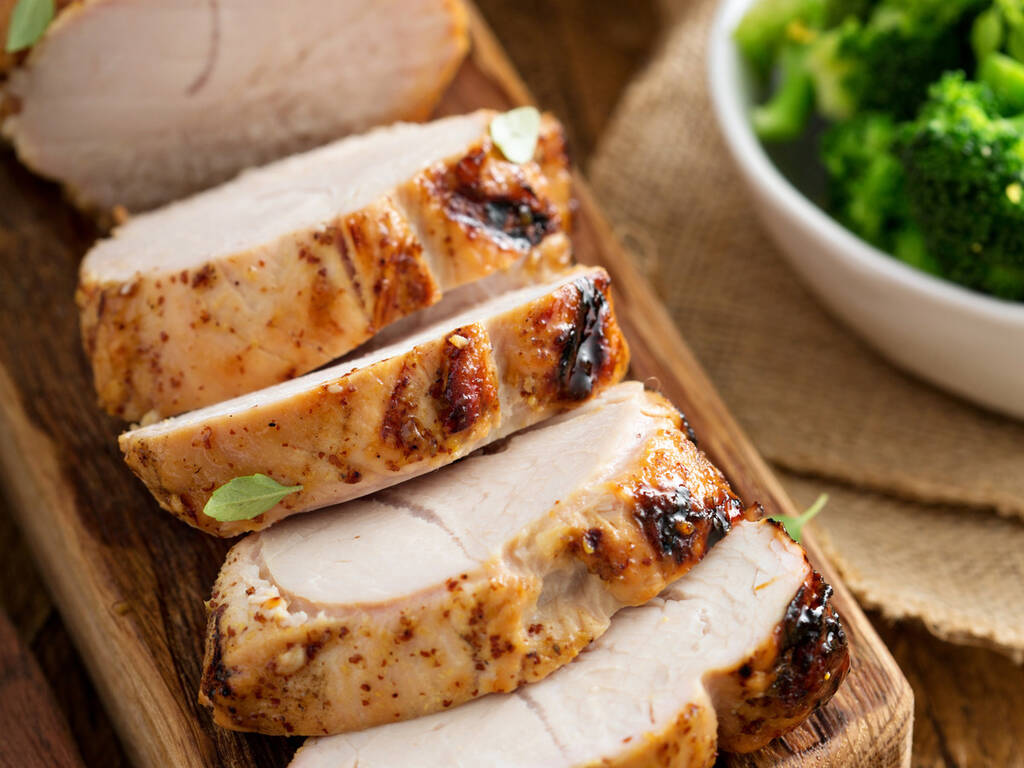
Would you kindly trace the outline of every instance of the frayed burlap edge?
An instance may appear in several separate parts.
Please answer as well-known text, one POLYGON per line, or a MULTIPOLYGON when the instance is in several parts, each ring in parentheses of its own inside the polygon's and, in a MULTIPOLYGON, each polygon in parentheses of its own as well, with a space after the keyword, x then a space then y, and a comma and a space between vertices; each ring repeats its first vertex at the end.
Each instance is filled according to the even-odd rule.
POLYGON ((830 494, 828 504, 812 525, 816 541, 861 603, 894 620, 918 619, 937 637, 951 642, 983 646, 999 651, 1019 663, 1024 663, 1024 526, 1017 521, 950 508, 940 508, 907 503, 818 480, 780 473, 782 480, 798 505, 809 505, 822 492, 830 494))

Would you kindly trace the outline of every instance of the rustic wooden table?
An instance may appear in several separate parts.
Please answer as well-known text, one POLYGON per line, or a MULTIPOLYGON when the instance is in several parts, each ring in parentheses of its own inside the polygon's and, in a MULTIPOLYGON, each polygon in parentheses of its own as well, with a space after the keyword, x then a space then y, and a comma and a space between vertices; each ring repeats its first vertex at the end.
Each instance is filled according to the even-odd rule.
MULTIPOLYGON (((483 12, 541 104, 555 112, 567 125, 578 164, 584 166, 623 87, 649 54, 657 37, 659 20, 653 0, 634 0, 628 4, 610 0, 477 0, 483 12)), ((953 646, 934 639, 922 628, 904 624, 893 626, 876 619, 876 625, 915 689, 916 703, 913 765, 919 767, 1024 766, 1024 670, 991 651, 953 646)), ((0 496, 0 605, 40 666, 86 765, 118 768, 129 764, 79 659, 0 496)), ((17 765, 6 761, 0 747, 0 768, 17 765)))

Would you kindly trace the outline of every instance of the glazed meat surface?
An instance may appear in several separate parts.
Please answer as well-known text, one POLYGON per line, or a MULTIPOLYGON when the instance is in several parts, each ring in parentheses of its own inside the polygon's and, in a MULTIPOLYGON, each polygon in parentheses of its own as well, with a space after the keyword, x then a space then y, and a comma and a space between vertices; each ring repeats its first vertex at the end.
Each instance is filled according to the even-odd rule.
POLYGON ((580 408, 511 438, 496 451, 481 451, 455 465, 359 501, 289 520, 244 540, 231 551, 213 592, 202 696, 222 726, 273 733, 337 733, 424 715, 547 676, 607 629, 611 615, 621 607, 646 602, 700 561, 745 513, 722 477, 684 434, 680 415, 660 396, 633 382, 613 387, 580 408))
POLYGON ((421 125, 402 124, 344 140, 275 163, 179 203, 132 219, 90 250, 82 263, 78 293, 82 335, 100 402, 107 411, 131 421, 180 413, 257 390, 315 369, 347 353, 395 321, 437 303, 449 291, 497 273, 508 273, 508 288, 545 280, 569 265, 569 172, 561 126, 545 116, 534 162, 509 163, 493 145, 487 130, 495 113, 482 111, 421 125))
POLYGON ((580 268, 547 284, 521 289, 483 302, 392 345, 258 392, 127 432, 119 439, 126 461, 163 506, 186 522, 216 535, 229 536, 263 528, 290 515, 356 498, 448 464, 484 445, 582 403, 622 378, 628 366, 628 350, 615 318, 608 275, 601 268, 580 268), (220 522, 202 512, 213 491, 236 477, 262 473, 287 486, 304 486, 268 511, 250 520, 220 522))

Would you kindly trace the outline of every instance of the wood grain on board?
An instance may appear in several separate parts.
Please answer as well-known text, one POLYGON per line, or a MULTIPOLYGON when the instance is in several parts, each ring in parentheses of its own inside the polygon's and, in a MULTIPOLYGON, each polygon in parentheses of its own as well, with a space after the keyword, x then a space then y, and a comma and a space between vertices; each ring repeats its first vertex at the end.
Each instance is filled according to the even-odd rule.
POLYGON ((0 768, 81 768, 82 763, 65 721, 59 709, 31 651, 24 645, 4 613, 0 612, 0 721, 5 729, 0 744, 0 768))
MULTIPOLYGON (((78 338, 77 314, 72 301, 78 262, 97 233, 62 201, 57 190, 22 170, 8 153, 0 165, 0 327, 0 462, 12 507, 133 762, 142 766, 284 766, 299 741, 223 732, 196 703, 205 616, 203 604, 228 545, 183 526, 161 511, 123 466, 114 439, 122 425, 99 412, 78 338)), ((742 496, 784 513, 792 510, 782 490, 735 424, 659 303, 618 245, 580 179, 576 240, 580 260, 606 266, 615 278, 616 302, 634 354, 633 375, 656 385, 687 413, 706 451, 721 466, 742 496)), ((812 542, 807 542, 813 560, 833 584, 854 652, 853 672, 835 699, 800 728, 755 755, 722 758, 727 766, 898 766, 909 760, 912 699, 907 685, 888 652, 812 542)), ((444 101, 442 112, 456 112, 486 106, 502 108, 529 100, 529 95, 483 23, 474 19, 474 51, 444 101)))

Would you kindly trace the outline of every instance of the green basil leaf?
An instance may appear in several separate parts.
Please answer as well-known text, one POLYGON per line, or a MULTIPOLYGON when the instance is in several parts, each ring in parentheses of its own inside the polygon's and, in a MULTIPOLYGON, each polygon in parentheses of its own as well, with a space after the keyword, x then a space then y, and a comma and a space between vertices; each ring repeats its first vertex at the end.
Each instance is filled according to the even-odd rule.
POLYGON ((807 522, 814 518, 826 506, 828 499, 828 494, 821 494, 816 500, 804 513, 795 516, 785 515, 778 515, 771 518, 781 523, 794 541, 801 542, 802 531, 807 522))
POLYGON ((262 473, 253 475, 236 477, 213 492, 204 507, 203 513, 219 521, 228 522, 251 519, 267 511, 288 495, 303 489, 303 485, 285 486, 262 473))
POLYGON ((537 145, 540 125, 540 113, 536 108, 529 106, 517 108, 497 116, 492 121, 490 127, 490 136, 507 159, 515 163, 525 163, 532 159, 537 145))
POLYGON ((13 53, 31 47, 43 34, 55 15, 55 5, 54 0, 18 0, 10 19, 5 49, 7 53, 13 53))

